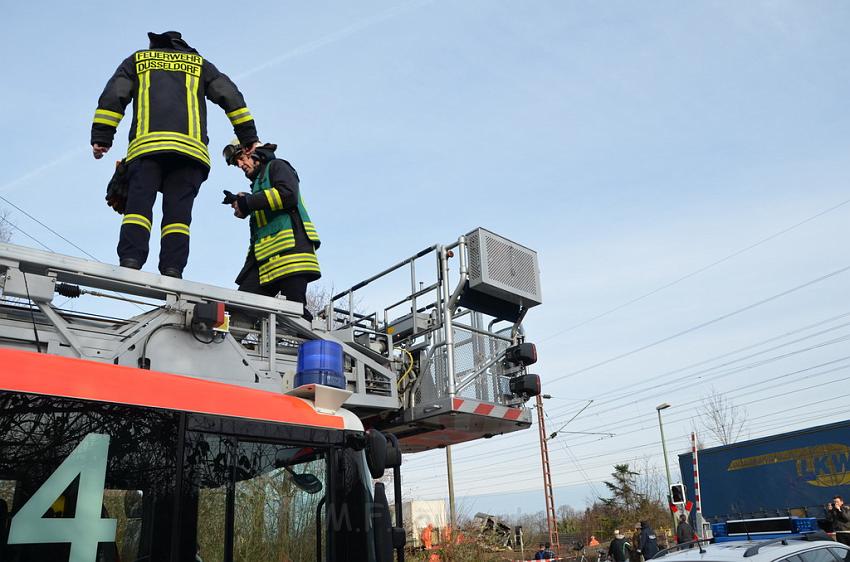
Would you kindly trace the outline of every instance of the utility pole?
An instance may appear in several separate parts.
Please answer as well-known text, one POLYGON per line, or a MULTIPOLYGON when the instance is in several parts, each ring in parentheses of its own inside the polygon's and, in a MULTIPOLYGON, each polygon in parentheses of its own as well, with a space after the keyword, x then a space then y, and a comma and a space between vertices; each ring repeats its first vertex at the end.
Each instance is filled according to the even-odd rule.
MULTIPOLYGON (((667 482, 667 491, 668 509, 672 502, 671 494, 672 483, 669 466, 668 456, 662 422, 661 411, 670 407, 670 404, 666 403, 662 403, 656 407, 658 418, 663 452, 664 456, 665 467, 667 482)), ((676 515, 671 510, 672 522, 672 526, 671 530, 675 535, 677 524, 676 515)))
POLYGON ((445 447, 446 453, 447 471, 447 475, 449 498, 450 524, 453 534, 455 533, 456 525, 456 516, 455 501, 453 479, 451 444, 445 447))
POLYGON ((541 455, 543 474, 544 491, 546 506, 547 523, 549 535, 549 541, 553 548, 556 554, 560 554, 560 549, 555 508, 548 449, 548 443, 544 420, 543 401, 543 396, 539 394, 536 397, 541 455))
MULTIPOLYGON (((448 258, 454 255, 451 251, 440 245, 438 252, 438 264, 440 268, 439 282, 442 290, 441 308, 444 325, 445 363, 447 378, 447 392, 451 403, 453 403, 457 390, 455 376, 454 345, 454 332, 452 324, 452 317, 453 311, 449 305, 451 298, 451 290, 448 284, 448 258)), ((453 477, 451 448, 449 444, 446 448, 447 476, 449 496, 450 522, 453 534, 456 529, 456 516, 453 477)), ((414 320, 416 314, 415 305, 412 305, 411 313, 414 320)), ((463 261, 461 257, 461 268, 463 268, 463 261)))

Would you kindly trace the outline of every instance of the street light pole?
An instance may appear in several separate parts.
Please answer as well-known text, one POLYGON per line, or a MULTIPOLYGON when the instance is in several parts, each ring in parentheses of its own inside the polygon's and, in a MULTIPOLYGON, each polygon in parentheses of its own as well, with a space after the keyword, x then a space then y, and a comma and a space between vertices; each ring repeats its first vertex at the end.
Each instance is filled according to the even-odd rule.
MULTIPOLYGON (((670 495, 670 491, 672 486, 672 482, 670 473, 668 456, 665 437, 664 435, 661 411, 670 407, 670 405, 666 402, 656 406, 658 417, 665 466, 667 482, 667 493, 668 509, 672 503, 672 499, 670 495)), ((672 520, 673 524, 671 530, 675 534, 677 523, 675 513, 671 512, 672 520)))

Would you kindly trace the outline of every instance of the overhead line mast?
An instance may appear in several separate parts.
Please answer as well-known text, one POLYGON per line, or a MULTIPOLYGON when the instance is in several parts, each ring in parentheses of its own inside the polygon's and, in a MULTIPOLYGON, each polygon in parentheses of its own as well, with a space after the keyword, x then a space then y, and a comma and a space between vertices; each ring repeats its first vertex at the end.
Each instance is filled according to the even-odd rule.
POLYGON ((541 457, 543 473, 544 495, 545 495, 547 523, 549 536, 549 541, 556 553, 560 552, 559 538, 557 527, 557 518, 555 510, 554 499, 548 448, 548 441, 545 426, 542 395, 538 394, 536 398, 541 457))

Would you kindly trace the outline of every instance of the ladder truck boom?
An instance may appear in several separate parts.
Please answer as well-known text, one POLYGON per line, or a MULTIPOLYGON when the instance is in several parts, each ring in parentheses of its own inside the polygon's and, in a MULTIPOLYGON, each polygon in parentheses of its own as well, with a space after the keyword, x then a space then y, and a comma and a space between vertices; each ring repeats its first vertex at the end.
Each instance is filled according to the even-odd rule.
POLYGON ((261 559, 386 561, 403 558, 400 473, 402 455, 525 429, 532 423, 527 401, 540 392, 539 378, 526 369, 537 360, 534 346, 526 341, 521 323, 530 308, 542 303, 537 253, 480 227, 448 244, 435 244, 332 297, 311 323, 303 319, 301 304, 9 244, 0 244, 0 559, 41 561, 261 559), (343 349, 340 387, 296 383, 300 346, 315 340, 333 341, 343 349), (269 520, 302 522, 259 529, 245 517, 259 504, 275 506, 269 520), (385 490, 379 479, 386 469, 393 470, 397 517, 391 522, 385 490), (251 555, 238 551, 249 542, 257 551, 251 555), (79 297, 72 310, 58 304, 79 297))

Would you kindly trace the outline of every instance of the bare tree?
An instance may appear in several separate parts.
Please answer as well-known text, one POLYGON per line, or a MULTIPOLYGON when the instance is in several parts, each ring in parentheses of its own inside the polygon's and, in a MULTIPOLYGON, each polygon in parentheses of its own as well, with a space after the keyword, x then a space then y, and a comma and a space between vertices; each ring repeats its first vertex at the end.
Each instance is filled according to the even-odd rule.
POLYGON ((644 456, 643 458, 634 460, 634 468, 638 475, 635 480, 635 490, 640 494, 653 502, 664 504, 666 503, 666 480, 660 467, 650 461, 650 456, 644 456))
POLYGON ((0 242, 10 242, 12 238, 13 230, 13 226, 9 219, 11 212, 7 209, 2 209, 0 212, 0 242))
MULTIPOLYGON (((309 285, 307 290, 305 308, 311 312, 317 318, 325 309, 330 302, 334 295, 334 285, 327 286, 313 283, 309 285)), ((364 309, 361 297, 354 298, 353 314, 360 315, 364 314, 364 309)), ((348 316, 346 312, 333 313, 334 325, 348 322, 348 316)), ((347 298, 340 301, 336 301, 335 307, 347 308, 348 302, 347 298)))
MULTIPOLYGON (((698 451, 705 448, 705 444, 700 426, 701 419, 695 417, 690 419, 691 425, 691 432, 695 434, 697 439, 696 446, 698 451)), ((693 444, 689 433, 687 446, 682 449, 682 453, 691 453, 693 444)))
POLYGON ((747 419, 747 414, 744 408, 736 405, 722 393, 712 387, 709 394, 705 395, 702 400, 702 404, 698 411, 700 423, 706 432, 724 445, 736 442, 744 435, 747 419))
POLYGON ((305 307, 315 316, 327 306, 333 295, 333 286, 329 287, 315 284, 308 285, 305 307))

